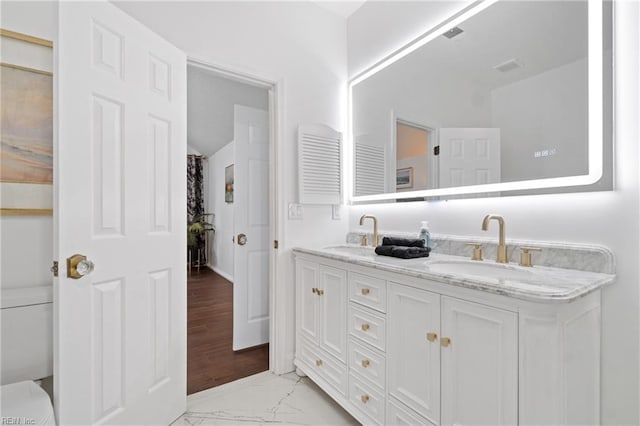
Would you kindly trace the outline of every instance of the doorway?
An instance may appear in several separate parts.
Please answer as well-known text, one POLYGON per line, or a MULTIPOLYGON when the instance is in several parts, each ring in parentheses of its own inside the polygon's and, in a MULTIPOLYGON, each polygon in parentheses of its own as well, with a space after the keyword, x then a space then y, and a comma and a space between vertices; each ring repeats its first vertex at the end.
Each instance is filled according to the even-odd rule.
POLYGON ((187 133, 189 164, 196 158, 201 162, 201 207, 199 211, 188 211, 190 219, 200 212, 216 231, 206 233, 196 256, 197 265, 192 265, 187 284, 187 393, 191 394, 269 369, 269 316, 270 238, 273 232, 270 211, 271 186, 270 179, 271 131, 273 127, 271 110, 273 86, 219 70, 190 60, 187 69, 187 133))
POLYGON ((438 166, 436 148, 438 144, 436 130, 432 127, 403 119, 398 117, 393 112, 392 116, 393 142, 392 151, 395 155, 395 173, 391 175, 394 180, 392 187, 395 192, 401 192, 433 189, 438 187, 438 166))

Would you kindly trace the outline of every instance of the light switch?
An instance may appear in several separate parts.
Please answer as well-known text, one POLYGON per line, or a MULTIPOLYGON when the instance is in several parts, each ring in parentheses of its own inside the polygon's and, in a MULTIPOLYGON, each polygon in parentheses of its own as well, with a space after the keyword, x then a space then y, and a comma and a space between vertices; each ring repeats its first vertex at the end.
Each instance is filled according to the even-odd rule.
POLYGON ((341 220, 341 211, 342 211, 341 207, 343 206, 339 205, 332 205, 332 220, 341 220))
POLYGON ((303 219, 303 207, 301 204, 289 203, 288 208, 288 218, 291 220, 299 220, 303 219))

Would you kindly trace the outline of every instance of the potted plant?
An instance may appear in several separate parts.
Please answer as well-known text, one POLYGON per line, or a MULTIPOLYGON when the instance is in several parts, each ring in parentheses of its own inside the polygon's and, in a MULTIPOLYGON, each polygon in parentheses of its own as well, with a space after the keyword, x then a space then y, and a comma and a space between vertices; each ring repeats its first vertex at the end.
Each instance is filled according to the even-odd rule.
POLYGON ((187 225, 187 242, 190 258, 189 262, 191 266, 196 266, 199 268, 206 260, 206 240, 205 236, 209 232, 215 233, 215 226, 206 220, 208 216, 215 216, 211 213, 196 214, 187 225))

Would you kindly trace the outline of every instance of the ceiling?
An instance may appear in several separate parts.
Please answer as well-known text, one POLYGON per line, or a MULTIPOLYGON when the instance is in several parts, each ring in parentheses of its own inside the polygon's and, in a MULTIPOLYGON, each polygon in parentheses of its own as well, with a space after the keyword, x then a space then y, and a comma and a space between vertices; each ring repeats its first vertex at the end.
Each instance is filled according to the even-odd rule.
POLYGON ((587 38, 587 3, 583 1, 500 1, 457 26, 465 32, 453 38, 438 37, 382 71, 379 78, 390 78, 383 75, 395 76, 396 81, 414 82, 443 81, 471 81, 476 88, 490 91, 581 59, 586 57, 588 52, 587 38), (494 66, 513 59, 521 63, 522 67, 506 73, 495 70, 494 66))
POLYGON ((364 4, 366 0, 334 0, 324 1, 310 0, 319 6, 332 12, 333 13, 346 19, 364 4))

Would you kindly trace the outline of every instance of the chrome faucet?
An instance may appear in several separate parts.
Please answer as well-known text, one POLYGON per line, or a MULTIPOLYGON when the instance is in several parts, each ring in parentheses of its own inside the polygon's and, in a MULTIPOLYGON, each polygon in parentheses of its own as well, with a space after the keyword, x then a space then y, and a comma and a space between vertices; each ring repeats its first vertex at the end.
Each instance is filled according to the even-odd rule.
POLYGON ((499 225, 499 241, 497 249, 497 256, 496 263, 508 263, 506 246, 505 241, 505 221, 503 217, 499 215, 493 214, 489 214, 484 217, 482 224, 482 230, 487 232, 490 220, 494 219, 498 221, 499 225))
POLYGON ((360 216, 360 220, 359 223, 361 227, 364 223, 364 220, 368 218, 372 219, 373 221, 373 236, 371 244, 375 248, 378 244, 378 232, 377 219, 375 216, 371 215, 365 215, 367 214, 360 216))

